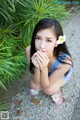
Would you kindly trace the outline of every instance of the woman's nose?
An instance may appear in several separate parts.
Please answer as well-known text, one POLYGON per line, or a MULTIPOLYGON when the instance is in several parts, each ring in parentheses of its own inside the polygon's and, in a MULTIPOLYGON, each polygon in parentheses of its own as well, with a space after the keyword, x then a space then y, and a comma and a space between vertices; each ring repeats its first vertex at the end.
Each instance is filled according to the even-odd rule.
POLYGON ((40 48, 43 48, 41 49, 45 48, 45 42, 43 40, 40 45, 40 48))

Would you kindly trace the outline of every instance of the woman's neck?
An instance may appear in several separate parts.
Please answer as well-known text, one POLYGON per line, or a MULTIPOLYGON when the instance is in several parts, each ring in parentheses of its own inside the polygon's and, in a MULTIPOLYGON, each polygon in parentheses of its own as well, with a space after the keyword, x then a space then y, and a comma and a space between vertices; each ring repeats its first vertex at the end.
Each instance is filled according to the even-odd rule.
POLYGON ((53 56, 49 58, 48 70, 50 70, 52 66, 56 59, 56 58, 57 57, 53 56))

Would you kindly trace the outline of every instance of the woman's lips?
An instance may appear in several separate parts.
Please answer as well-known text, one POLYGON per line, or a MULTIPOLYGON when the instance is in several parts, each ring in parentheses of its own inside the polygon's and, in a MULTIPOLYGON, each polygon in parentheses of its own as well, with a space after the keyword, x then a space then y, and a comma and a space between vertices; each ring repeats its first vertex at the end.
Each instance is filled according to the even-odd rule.
POLYGON ((46 52, 48 51, 44 50, 40 50, 39 51, 47 53, 46 52))

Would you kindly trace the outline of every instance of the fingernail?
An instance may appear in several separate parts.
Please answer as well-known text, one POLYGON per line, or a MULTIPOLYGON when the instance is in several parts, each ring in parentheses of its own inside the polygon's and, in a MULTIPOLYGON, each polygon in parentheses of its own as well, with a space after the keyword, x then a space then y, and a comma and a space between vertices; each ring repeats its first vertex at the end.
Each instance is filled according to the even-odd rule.
POLYGON ((40 52, 39 50, 38 52, 40 52))

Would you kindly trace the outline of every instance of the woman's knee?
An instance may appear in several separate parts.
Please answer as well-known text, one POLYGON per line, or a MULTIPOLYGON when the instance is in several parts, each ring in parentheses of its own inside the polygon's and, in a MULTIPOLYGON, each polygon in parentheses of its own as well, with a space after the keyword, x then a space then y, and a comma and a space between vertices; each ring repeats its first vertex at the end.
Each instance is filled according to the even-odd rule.
POLYGON ((52 95, 60 91, 60 90, 65 84, 64 85, 64 81, 65 80, 61 79, 53 85, 45 89, 44 90, 45 93, 49 95, 52 95))
POLYGON ((60 88, 51 87, 49 88, 44 89, 44 92, 48 95, 52 95, 60 91, 60 88))
POLYGON ((30 85, 32 89, 40 89, 42 87, 40 85, 36 84, 31 80, 30 85))

